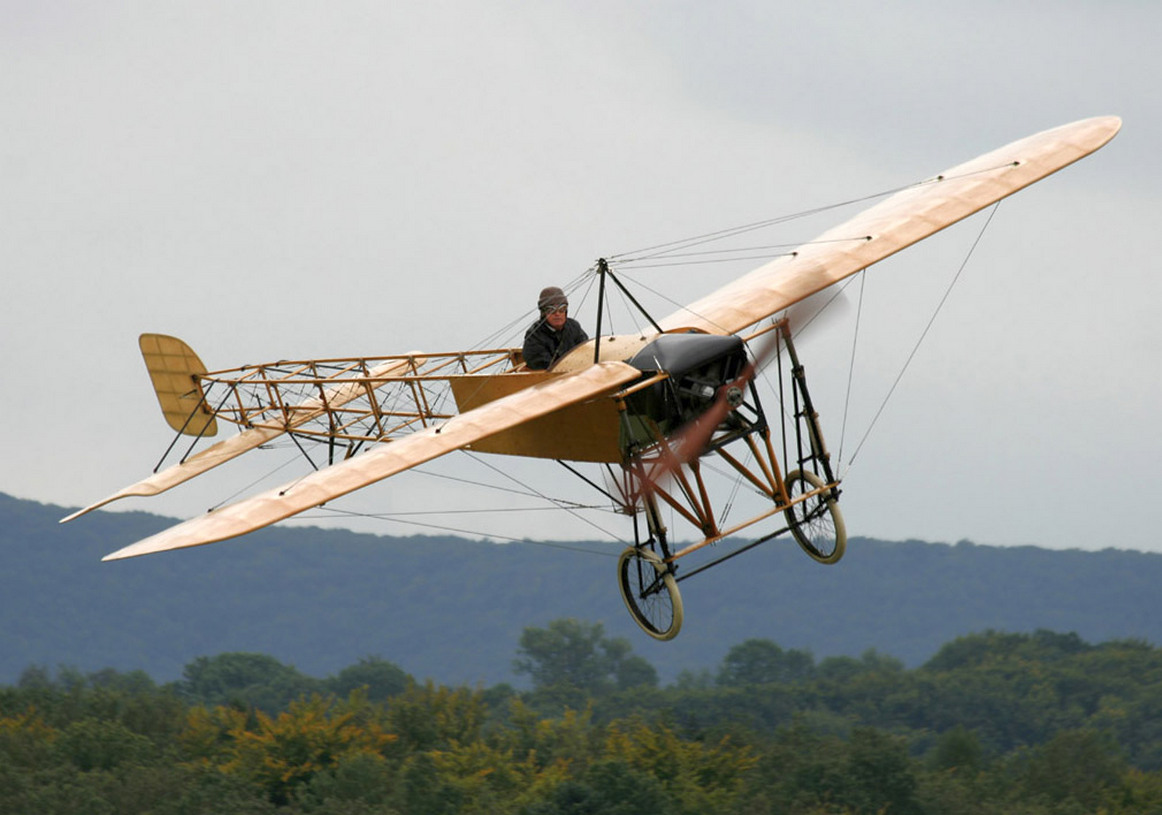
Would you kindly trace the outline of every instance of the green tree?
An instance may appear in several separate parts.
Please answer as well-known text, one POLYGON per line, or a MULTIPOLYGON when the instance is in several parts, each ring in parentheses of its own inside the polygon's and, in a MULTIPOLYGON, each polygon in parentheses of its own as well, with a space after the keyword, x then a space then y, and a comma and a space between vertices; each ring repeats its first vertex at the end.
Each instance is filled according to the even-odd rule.
POLYGON ((111 668, 107 668, 88 674, 85 681, 90 687, 122 692, 128 695, 146 695, 156 691, 157 687, 152 678, 142 670, 135 670, 123 673, 111 668))
POLYGON ((16 686, 23 690, 46 690, 52 688, 54 684, 52 680, 51 673, 46 667, 39 665, 30 665, 22 671, 16 686))
POLYGON ((960 637, 945 645, 925 664, 925 668, 937 671, 997 664, 1032 659, 1042 662, 1053 662, 1090 651, 1093 647, 1084 642, 1076 633, 1062 634, 1038 628, 1033 634, 1005 633, 992 630, 960 637))
POLYGON ((841 813, 845 815, 884 813, 916 815, 922 811, 917 796, 917 779, 904 741, 872 728, 856 727, 846 740, 834 735, 825 735, 812 728, 800 716, 789 727, 781 729, 766 746, 759 765, 748 781, 748 800, 764 802, 765 811, 795 813, 841 813))
POLYGON ((208 706, 229 705, 258 708, 268 713, 276 713, 287 708, 291 701, 322 689, 318 681, 266 654, 236 652, 222 654, 212 657, 201 657, 186 665, 183 671, 183 679, 179 686, 185 698, 208 706))
POLYGON ((816 669, 816 675, 819 679, 841 683, 850 681, 858 677, 872 674, 889 675, 902 673, 905 667, 901 661, 888 655, 879 653, 876 649, 867 649, 858 659, 846 656, 828 657, 821 661, 816 669))
POLYGON ((1023 789, 1026 796, 1046 799, 1057 807, 1069 801, 1078 803, 1087 811, 1096 812, 1110 791, 1120 786, 1122 777, 1127 768, 1115 745, 1106 737, 1091 731, 1062 731, 1045 743, 1031 750, 1020 774, 1023 789))
POLYGON ((666 794, 679 803, 681 812, 698 813, 728 811, 742 790, 745 777, 756 765, 756 756, 749 746, 735 744, 731 739, 725 737, 716 741, 687 739, 663 724, 650 724, 636 719, 611 723, 606 730, 604 753, 606 759, 650 776, 659 781, 666 794))
POLYGON ((653 775, 632 769, 617 761, 604 761, 591 767, 579 778, 567 780, 555 787, 545 799, 523 810, 522 815, 637 815, 675 811, 675 803, 653 775))
POLYGON ((198 765, 215 767, 258 784, 265 790, 272 803, 283 806, 297 794, 306 791, 319 773, 334 773, 340 761, 361 754, 379 755, 398 738, 376 721, 366 701, 357 691, 346 702, 318 696, 292 702, 287 711, 271 717, 259 710, 252 713, 220 706, 211 710, 201 707, 191 709, 187 728, 182 738, 186 752, 198 765))
POLYGON ((498 749, 506 750, 516 756, 532 756, 541 768, 558 765, 578 772, 595 761, 601 750, 601 733, 592 723, 591 710, 567 710, 558 718, 544 718, 518 698, 511 701, 508 726, 502 731, 493 734, 491 740, 498 749))
POLYGON ((30 708, 12 715, 0 717, 0 767, 20 770, 22 774, 48 765, 52 758, 59 732, 47 724, 35 708, 30 708))
POLYGON ((61 732, 56 742, 57 751, 81 771, 110 770, 126 762, 142 762, 153 753, 153 746, 148 739, 132 732, 119 722, 115 721, 87 718, 71 723, 61 732))
POLYGON ((312 813, 335 812, 366 813, 382 813, 395 793, 395 773, 384 756, 373 752, 354 752, 341 754, 330 767, 320 769, 296 796, 296 801, 303 812, 312 813))
POLYGON ((559 619, 551 622, 547 628, 527 627, 519 639, 518 657, 513 664, 515 673, 529 675, 538 690, 561 688, 574 690, 591 695, 604 694, 618 687, 624 688, 642 685, 657 686, 657 674, 644 659, 631 655, 631 645, 623 638, 606 638, 602 623, 587 623, 572 619, 559 619))
POLYGON ((635 655, 629 655, 622 659, 614 668, 616 685, 619 690, 624 690, 642 687, 656 687, 658 683, 658 675, 656 669, 643 657, 635 655))
POLYGON ((462 687, 458 688, 438 686, 429 680, 423 684, 411 683, 404 693, 394 698, 387 710, 386 723, 390 732, 398 735, 402 746, 409 752, 448 749, 452 744, 473 742, 480 738, 488 713, 481 692, 462 687))
POLYGON ((917 785, 905 744, 902 740, 871 728, 856 728, 852 734, 844 769, 844 787, 840 796, 857 812, 871 813, 888 812, 900 815, 919 815, 922 810, 916 797, 917 785))
POLYGON ((452 783, 441 776, 432 757, 426 753, 418 753, 409 759, 403 770, 400 792, 401 808, 404 812, 428 815, 453 815, 461 810, 462 794, 452 783))
POLYGON ((979 739, 974 732, 961 725, 957 726, 939 735, 931 760, 932 766, 938 770, 955 770, 968 773, 975 773, 983 767, 983 749, 979 739))
POLYGON ((717 681, 721 687, 734 687, 774 683, 790 683, 810 677, 814 670, 814 658, 809 652, 798 650, 785 650, 769 639, 749 639, 731 648, 727 654, 719 671, 717 681))
POLYGON ((358 663, 341 670, 338 675, 327 682, 327 689, 339 697, 347 697, 353 690, 364 689, 367 700, 374 702, 380 702, 404 692, 412 678, 395 664, 376 656, 360 658, 358 663))

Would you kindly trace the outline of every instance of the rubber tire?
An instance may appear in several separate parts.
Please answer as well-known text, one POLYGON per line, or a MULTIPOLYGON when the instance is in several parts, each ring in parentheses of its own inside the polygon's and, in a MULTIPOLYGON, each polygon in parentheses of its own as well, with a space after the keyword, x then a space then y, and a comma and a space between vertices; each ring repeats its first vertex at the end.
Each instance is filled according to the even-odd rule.
MULTIPOLYGON (((828 535, 828 544, 820 546, 807 533, 801 523, 804 503, 794 505, 785 509, 785 516, 793 536, 808 556, 821 563, 830 565, 839 561, 845 553, 847 534, 844 520, 835 499, 829 497, 824 499, 826 503, 826 516, 829 520, 831 528, 828 535)), ((788 474, 785 481, 789 498, 822 487, 826 484, 812 471, 795 470, 788 474), (800 484, 809 485, 809 489, 800 489, 797 493, 795 487, 800 484)), ((821 497, 810 499, 809 503, 819 501, 821 497)), ((821 519, 816 519, 815 524, 821 523, 821 519)))
POLYGON ((623 552, 618 562, 618 585, 628 611, 638 625, 650 636, 663 641, 671 640, 679 633, 683 620, 683 604, 674 576, 656 553, 648 549, 630 547, 623 552), (638 560, 644 560, 661 578, 665 592, 656 592, 650 599, 650 607, 644 608, 639 594, 640 584, 638 568, 638 560), (661 614, 649 614, 651 608, 661 614))

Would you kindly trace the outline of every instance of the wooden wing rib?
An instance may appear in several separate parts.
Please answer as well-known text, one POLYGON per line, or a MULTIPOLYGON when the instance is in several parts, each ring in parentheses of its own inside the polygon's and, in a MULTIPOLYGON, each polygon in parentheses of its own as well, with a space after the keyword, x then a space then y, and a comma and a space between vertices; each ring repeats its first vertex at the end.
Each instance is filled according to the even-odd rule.
POLYGON ((660 321, 664 330, 693 328, 715 333, 736 333, 962 219, 1096 151, 1116 135, 1121 126, 1120 118, 1111 116, 1079 121, 1030 136, 950 169, 940 175, 898 193, 799 248, 793 255, 778 258, 660 321))
POLYGON ((603 362, 574 374, 566 374, 497 400, 460 415, 435 428, 427 428, 399 440, 378 445, 367 452, 288 484, 185 522, 106 556, 103 560, 114 560, 210 543, 242 535, 274 523, 492 435, 564 407, 606 394, 642 375, 640 371, 622 362, 603 362))
POLYGON ((366 394, 366 383, 382 377, 397 375, 406 371, 409 365, 408 360, 396 360, 373 368, 365 375, 356 380, 344 382, 327 389, 325 399, 317 397, 306 400, 291 412, 293 419, 285 424, 263 422, 209 447, 186 460, 127 487, 62 519, 59 523, 65 523, 119 499, 132 496, 147 497, 156 495, 206 472, 322 415, 329 408, 340 407, 366 394))

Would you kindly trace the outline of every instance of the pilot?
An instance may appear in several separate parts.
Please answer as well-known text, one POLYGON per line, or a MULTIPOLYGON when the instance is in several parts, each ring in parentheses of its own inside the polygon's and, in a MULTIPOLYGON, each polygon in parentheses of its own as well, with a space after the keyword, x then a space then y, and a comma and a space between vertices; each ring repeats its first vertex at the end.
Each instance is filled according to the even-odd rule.
POLYGON ((549 368, 574 347, 588 340, 588 336, 577 321, 568 317, 568 300, 562 289, 555 286, 543 288, 538 299, 539 319, 526 331, 523 347, 523 358, 528 369, 543 370, 549 368))

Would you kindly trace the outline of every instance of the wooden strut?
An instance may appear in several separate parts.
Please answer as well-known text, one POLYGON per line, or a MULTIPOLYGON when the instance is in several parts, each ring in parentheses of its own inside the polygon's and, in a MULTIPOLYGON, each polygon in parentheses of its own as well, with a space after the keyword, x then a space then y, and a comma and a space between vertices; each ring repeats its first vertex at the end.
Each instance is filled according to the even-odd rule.
POLYGON ((636 309, 649 321, 651 325, 659 334, 664 333, 663 329, 654 318, 611 270, 605 258, 599 258, 597 262, 597 269, 599 276, 598 309, 593 363, 600 361, 600 353, 603 317, 605 306, 605 286, 607 278, 613 282, 636 309))

